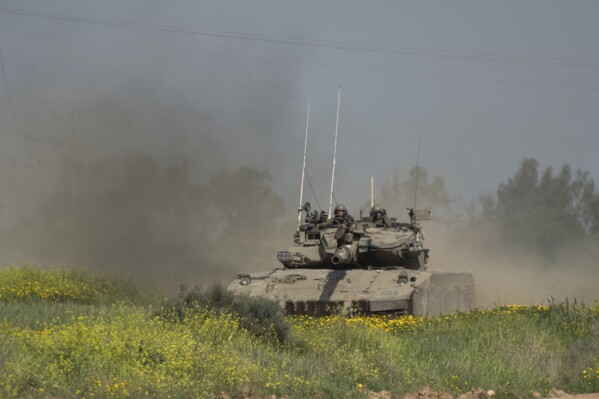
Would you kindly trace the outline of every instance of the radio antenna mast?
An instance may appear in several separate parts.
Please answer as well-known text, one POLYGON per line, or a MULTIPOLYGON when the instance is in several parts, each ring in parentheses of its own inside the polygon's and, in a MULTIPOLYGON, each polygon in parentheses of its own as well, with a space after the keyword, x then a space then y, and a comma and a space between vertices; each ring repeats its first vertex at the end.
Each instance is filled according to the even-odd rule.
POLYGON ((419 165, 420 143, 420 138, 419 136, 418 145, 417 157, 416 170, 415 188, 414 201, 414 209, 418 208, 417 207, 417 195, 418 185, 419 165))
POLYGON ((338 136, 339 118, 340 104, 341 88, 339 84, 338 89, 338 95, 337 110, 336 121, 335 138, 334 142, 333 161, 332 171, 331 186, 330 194, 329 209, 328 218, 331 219, 332 204, 333 198, 333 192, 334 182, 335 170, 336 158, 337 140, 338 136))
POLYGON ((303 158, 303 165, 301 178, 300 193, 299 205, 298 210, 298 230, 301 223, 301 212, 303 204, 303 193, 305 173, 306 169, 307 149, 308 131, 309 125, 310 105, 310 101, 308 101, 308 107, 306 120, 305 137, 304 149, 303 158))
POLYGON ((370 206, 371 208, 374 207, 374 177, 371 177, 370 180, 370 206))

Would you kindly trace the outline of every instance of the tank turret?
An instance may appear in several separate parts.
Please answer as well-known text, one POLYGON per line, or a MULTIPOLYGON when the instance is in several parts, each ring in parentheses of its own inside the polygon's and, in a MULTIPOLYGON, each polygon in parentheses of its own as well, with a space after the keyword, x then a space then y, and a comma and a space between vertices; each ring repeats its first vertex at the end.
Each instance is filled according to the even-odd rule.
POLYGON ((409 209, 410 223, 401 223, 392 218, 387 226, 374 220, 369 216, 356 221, 348 217, 348 223, 342 224, 331 222, 327 223, 322 221, 317 212, 311 214, 309 202, 302 209, 306 211, 305 223, 300 225, 295 235, 294 245, 278 253, 277 258, 285 268, 366 268, 395 266, 416 270, 422 270, 426 268, 429 250, 424 248, 422 230, 420 226, 420 220, 430 220, 430 211, 409 209))

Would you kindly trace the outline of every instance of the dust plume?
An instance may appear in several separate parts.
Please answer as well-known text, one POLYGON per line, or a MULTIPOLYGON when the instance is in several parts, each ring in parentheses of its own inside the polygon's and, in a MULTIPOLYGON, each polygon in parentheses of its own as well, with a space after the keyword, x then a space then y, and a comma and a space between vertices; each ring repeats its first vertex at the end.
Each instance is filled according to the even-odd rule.
POLYGON ((178 282, 191 280, 199 283, 230 278, 234 272, 265 260, 265 254, 274 252, 273 242, 260 237, 280 237, 277 219, 284 211, 281 199, 271 191, 268 173, 245 167, 216 175, 205 185, 195 184, 190 181, 189 162, 184 160, 163 165, 155 159, 146 155, 128 155, 94 160, 66 160, 58 179, 59 185, 43 193, 37 187, 37 195, 43 194, 39 206, 30 217, 24 217, 11 228, 2 231, 2 249, 5 259, 37 258, 42 262, 98 268, 120 274, 178 282))
POLYGON ((476 281, 478 306, 485 308, 498 305, 515 304, 540 304, 547 305, 550 299, 576 301, 590 303, 599 299, 597 268, 597 257, 599 253, 597 242, 592 239, 578 244, 563 246, 551 261, 547 260, 544 254, 516 247, 508 243, 499 233, 497 226, 487 225, 476 231, 466 231, 467 228, 455 228, 451 230, 452 237, 447 237, 445 230, 436 236, 433 229, 428 229, 431 252, 431 268, 455 271, 466 271, 473 274, 476 281), (495 248, 489 247, 490 242, 495 248))
POLYGON ((285 211, 283 201, 273 187, 271 170, 279 170, 280 160, 269 149, 280 144, 276 139, 293 91, 292 76, 273 73, 264 81, 246 83, 246 87, 263 86, 260 92, 239 90, 237 98, 193 105, 184 99, 175 99, 177 91, 155 91, 141 79, 135 79, 120 92, 83 100, 70 112, 57 118, 59 131, 41 140, 26 142, 28 155, 37 161, 16 161, 2 166, 2 183, 5 187, 0 216, 0 248, 3 265, 31 260, 41 264, 52 264, 100 269, 130 277, 156 279, 171 283, 206 284, 214 280, 228 281, 238 272, 261 265, 264 270, 277 265, 273 255, 279 246, 291 241, 281 231, 285 211), (228 114, 226 108, 240 109, 244 111, 238 115, 228 114), (273 87, 272 97, 267 97, 268 87, 273 87), (274 119, 272 111, 281 114, 274 119))
POLYGON ((416 186, 419 192, 419 206, 432 210, 432 221, 422 222, 431 256, 429 266, 433 269, 471 272, 476 279, 479 306, 486 307, 503 304, 546 304, 549 299, 591 302, 599 298, 597 270, 599 253, 599 238, 597 231, 599 196, 594 190, 594 183, 586 171, 572 172, 567 164, 556 174, 550 166, 539 172, 539 164, 533 159, 524 159, 515 175, 499 185, 496 194, 482 196, 463 211, 453 205, 454 199, 446 192, 444 180, 440 177, 430 177, 424 169, 413 168, 406 176, 397 170, 389 181, 384 183, 378 196, 380 205, 387 208, 392 216, 404 217, 406 206, 413 206, 416 186), (418 175, 418 186, 414 183, 418 175))

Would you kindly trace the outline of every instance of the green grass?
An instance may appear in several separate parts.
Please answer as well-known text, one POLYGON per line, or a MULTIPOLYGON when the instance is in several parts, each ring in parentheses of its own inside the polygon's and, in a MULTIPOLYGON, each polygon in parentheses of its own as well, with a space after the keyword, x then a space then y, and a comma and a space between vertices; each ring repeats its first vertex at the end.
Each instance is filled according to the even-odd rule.
POLYGON ((0 296, 0 398, 212 398, 223 392, 235 398, 242 389, 250 389, 258 398, 272 394, 293 398, 366 398, 369 391, 389 390, 394 394, 413 392, 425 386, 456 395, 474 388, 493 389, 499 398, 530 396, 536 391, 545 394, 554 388, 576 393, 599 391, 599 307, 568 303, 553 303, 548 306, 510 306, 428 319, 409 317, 394 320, 378 317, 342 318, 281 317, 273 305, 232 296, 218 287, 207 291, 188 290, 157 308, 163 296, 109 277, 68 270, 43 270, 29 266, 0 270, 0 291, 9 286, 12 293, 29 291, 30 295, 0 296), (58 292, 62 295, 48 296, 42 292, 58 292))
POLYGON ((49 303, 72 302, 84 304, 113 304, 117 303, 146 304, 156 300, 157 296, 160 292, 156 287, 149 287, 127 280, 122 280, 109 276, 83 270, 52 268, 44 269, 28 264, 20 267, 0 268, 0 301, 10 303, 42 300, 49 303))

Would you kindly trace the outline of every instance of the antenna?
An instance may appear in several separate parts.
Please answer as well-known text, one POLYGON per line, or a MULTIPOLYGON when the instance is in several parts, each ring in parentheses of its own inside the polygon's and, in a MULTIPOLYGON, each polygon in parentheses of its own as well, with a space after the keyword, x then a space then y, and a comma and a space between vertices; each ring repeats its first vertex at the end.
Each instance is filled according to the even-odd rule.
POLYGON ((417 195, 418 185, 419 165, 420 143, 420 138, 419 136, 418 145, 417 157, 416 170, 415 190, 414 199, 414 209, 418 208, 417 207, 417 195))
POLYGON ((373 206, 374 208, 374 179, 372 176, 370 179, 370 198, 371 196, 370 202, 370 204, 371 210, 373 206))
POLYGON ((309 123, 310 105, 310 101, 308 101, 308 107, 306 120, 305 137, 302 172, 300 190, 300 195, 298 211, 298 230, 301 223, 301 211, 303 204, 303 193, 305 173, 306 169, 307 147, 308 133, 309 123))
POLYGON ((331 185, 330 194, 329 209, 328 218, 331 219, 332 204, 333 198, 334 177, 335 175, 336 153, 337 145, 338 132, 339 122, 340 100, 341 94, 341 88, 342 87, 338 86, 338 95, 337 110, 336 121, 335 138, 334 142, 333 161, 332 172, 331 185))

